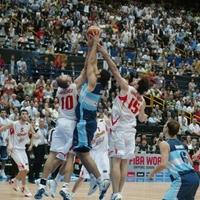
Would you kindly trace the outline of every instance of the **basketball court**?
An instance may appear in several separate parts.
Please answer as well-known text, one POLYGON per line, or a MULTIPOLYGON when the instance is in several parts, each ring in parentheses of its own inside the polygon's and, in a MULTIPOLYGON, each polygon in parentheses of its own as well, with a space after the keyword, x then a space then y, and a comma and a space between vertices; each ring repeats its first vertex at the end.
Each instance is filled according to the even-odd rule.
MULTIPOLYGON (((131 182, 127 183, 126 184, 124 188, 123 197, 124 200, 161 200, 165 191, 166 191, 170 184, 166 183, 129 183, 131 182)), ((33 197, 31 198, 23 197, 23 194, 20 192, 15 192, 8 183, 9 182, 0 182, 0 199, 9 200, 19 200, 34 199, 33 197)), ((97 193, 89 197, 86 195, 88 191, 88 184, 84 183, 81 187, 76 195, 75 194, 74 200, 97 200, 98 198, 97 193)), ((35 193, 36 189, 36 185, 34 184, 29 184, 28 186, 32 193, 33 194, 35 193)), ((197 193, 196 200, 200 200, 200 188, 199 188, 197 193)), ((106 200, 110 200, 110 198, 111 190, 110 189, 106 196, 106 200)), ((56 198, 53 199, 57 200, 61 200, 62 198, 57 194, 56 198)), ((48 197, 43 198, 46 199, 52 199, 54 198, 48 197)))

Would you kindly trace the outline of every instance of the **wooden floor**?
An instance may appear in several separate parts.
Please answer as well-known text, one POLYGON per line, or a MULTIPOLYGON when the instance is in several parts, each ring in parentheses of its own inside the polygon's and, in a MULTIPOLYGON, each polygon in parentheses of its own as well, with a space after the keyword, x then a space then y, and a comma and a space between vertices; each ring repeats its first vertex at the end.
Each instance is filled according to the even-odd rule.
MULTIPOLYGON (((165 191, 166 191, 169 186, 169 184, 165 183, 126 183, 123 194, 123 199, 126 200, 161 200, 165 191)), ((0 199, 3 200, 18 200, 33 199, 35 198, 31 198, 23 197, 22 193, 18 192, 16 192, 11 188, 7 182, 0 182, 0 199)), ((81 187, 77 193, 74 198, 74 200, 98 200, 97 193, 89 197, 86 195, 88 190, 88 184, 84 183, 81 187)), ((32 184, 28 184, 29 189, 31 190, 32 194, 34 194, 36 190, 36 185, 32 184)), ((196 196, 196 200, 200 200, 200 187, 199 189, 196 196)), ((111 190, 110 189, 106 196, 106 200, 110 199, 111 190)), ((61 200, 61 198, 58 193, 55 199, 56 200, 61 200)), ((47 197, 43 198, 46 199, 51 199, 53 198, 47 197)))

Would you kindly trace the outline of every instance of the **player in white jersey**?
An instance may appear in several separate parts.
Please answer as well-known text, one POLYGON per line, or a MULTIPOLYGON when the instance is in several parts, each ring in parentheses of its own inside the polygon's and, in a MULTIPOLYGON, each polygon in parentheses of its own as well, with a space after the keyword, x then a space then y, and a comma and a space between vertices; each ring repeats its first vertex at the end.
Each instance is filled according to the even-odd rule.
POLYGON ((145 103, 143 95, 149 88, 149 80, 146 78, 139 79, 135 82, 133 79, 128 81, 123 78, 120 74, 115 64, 110 57, 106 50, 100 45, 98 49, 101 54, 108 64, 109 68, 119 85, 121 89, 119 94, 114 101, 112 110, 111 125, 111 133, 109 139, 109 155, 111 159, 111 178, 112 182, 113 192, 111 199, 114 200, 121 200, 122 198, 121 194, 127 173, 128 164, 128 160, 134 155, 135 144, 136 124, 136 116, 138 116, 139 121, 143 122, 147 121, 147 116, 144 111, 145 107, 145 103))
MULTIPOLYGON (((95 133, 94 137, 92 141, 92 149, 90 152, 91 156, 94 160, 99 170, 103 180, 107 179, 106 180, 110 179, 110 169, 108 153, 108 130, 107 125, 105 119, 103 119, 104 115, 102 113, 97 119, 97 129, 95 133)), ((72 194, 74 194, 77 190, 80 185, 85 179, 89 179, 91 178, 89 174, 84 166, 82 166, 79 178, 75 184, 72 190, 72 194)), ((95 192, 98 187, 98 186, 94 180, 90 186, 90 189, 88 193, 88 195, 90 195, 95 192)))
MULTIPOLYGON (((5 165, 8 158, 7 150, 8 140, 8 134, 9 134, 8 130, 3 131, 0 135, 0 156, 1 164, 0 177, 4 179, 8 178, 7 177, 5 173, 5 165)), ((11 120, 7 117, 7 113, 5 109, 1 109, 0 126, 0 127, 11 123, 11 120)))
POLYGON ((27 155, 25 149, 25 145, 31 142, 29 138, 31 134, 33 139, 33 137, 37 138, 38 136, 31 125, 28 121, 28 114, 27 110, 21 110, 20 113, 20 120, 13 122, 10 123, 0 128, 0 133, 5 130, 9 129, 8 150, 9 153, 17 165, 19 171, 16 177, 9 182, 13 185, 13 190, 14 188, 17 192, 19 189, 19 181, 23 182, 22 183, 22 187, 21 190, 24 194, 24 195, 28 197, 32 196, 32 195, 28 190, 25 185, 26 185, 26 176, 29 170, 29 167, 27 155))
MULTIPOLYGON (((73 133, 74 129, 76 125, 76 119, 75 110, 77 103, 77 92, 82 84, 85 80, 85 70, 83 69, 79 77, 72 83, 71 77, 67 75, 62 75, 57 78, 58 89, 57 92, 57 97, 59 100, 59 115, 56 126, 55 131, 53 135, 50 149, 50 153, 46 162, 44 166, 43 174, 39 184, 38 185, 38 189, 35 195, 35 199, 42 199, 45 192, 48 177, 52 173, 62 164, 60 168, 59 172, 55 180, 55 181, 49 183, 53 184, 54 192, 56 189, 57 183, 61 178, 64 174, 64 171, 66 167, 66 155, 67 157, 67 161, 73 163, 74 156, 69 151, 72 145, 73 133)), ((55 196, 53 190, 51 196, 55 196)))

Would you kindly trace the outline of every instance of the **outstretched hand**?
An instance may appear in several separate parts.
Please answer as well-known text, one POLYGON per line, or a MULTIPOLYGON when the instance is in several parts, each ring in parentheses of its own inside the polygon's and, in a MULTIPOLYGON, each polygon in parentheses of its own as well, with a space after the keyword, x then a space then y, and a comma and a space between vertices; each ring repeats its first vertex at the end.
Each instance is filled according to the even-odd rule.
POLYGON ((97 45, 97 49, 99 53, 100 52, 103 56, 104 55, 108 54, 107 50, 105 49, 101 43, 100 41, 97 45))

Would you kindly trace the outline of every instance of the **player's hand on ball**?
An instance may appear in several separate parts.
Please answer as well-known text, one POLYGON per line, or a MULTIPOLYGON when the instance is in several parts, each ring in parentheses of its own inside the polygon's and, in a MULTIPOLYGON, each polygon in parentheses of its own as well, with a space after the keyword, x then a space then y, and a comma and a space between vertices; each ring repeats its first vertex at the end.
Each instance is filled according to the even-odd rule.
POLYGON ((93 43, 97 45, 98 43, 99 45, 100 40, 99 36, 94 36, 93 39, 93 43))
POLYGON ((107 55, 108 53, 106 49, 99 43, 98 42, 97 48, 98 52, 99 52, 103 55, 107 55))

